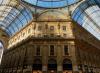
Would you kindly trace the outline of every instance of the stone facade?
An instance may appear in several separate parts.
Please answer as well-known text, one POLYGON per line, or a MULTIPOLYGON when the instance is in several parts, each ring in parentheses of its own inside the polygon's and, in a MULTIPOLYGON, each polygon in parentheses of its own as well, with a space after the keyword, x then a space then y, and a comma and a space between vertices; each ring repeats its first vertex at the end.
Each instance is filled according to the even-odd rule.
MULTIPOLYGON (((43 32, 39 32, 40 28, 37 26, 40 24, 32 22, 33 23, 31 23, 20 31, 14 36, 10 38, 8 49, 9 50, 5 51, 3 56, 0 73, 100 73, 100 62, 99 64, 100 56, 100 42, 94 37, 79 25, 76 25, 76 23, 72 21, 66 22, 60 22, 64 24, 63 25, 61 24, 58 26, 57 22, 52 22, 50 25, 48 21, 48 27, 44 25, 42 29, 40 30, 43 32), (66 36, 64 35, 63 34, 63 33, 67 35, 66 36), (51 25, 52 27, 52 28, 50 27, 51 25), (39 35, 40 33, 41 35, 41 36, 39 35), (51 32, 50 30, 51 28, 51 32), (35 25, 36 24, 38 25, 35 25), (53 24, 55 25, 52 25, 53 24), (63 27, 64 26, 66 27, 63 27), (54 35, 51 35, 52 34, 54 35)), ((41 23, 43 23, 42 21, 41 23)))

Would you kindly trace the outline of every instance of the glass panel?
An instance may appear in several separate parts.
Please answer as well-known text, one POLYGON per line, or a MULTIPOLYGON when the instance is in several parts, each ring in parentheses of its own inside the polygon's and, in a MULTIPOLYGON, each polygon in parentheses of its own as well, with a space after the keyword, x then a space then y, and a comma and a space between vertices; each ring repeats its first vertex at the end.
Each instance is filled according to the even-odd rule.
MULTIPOLYGON (((9 29, 12 33, 12 34, 16 34, 14 33, 17 32, 27 24, 28 24, 28 22, 32 20, 32 16, 31 12, 26 9, 24 9, 19 13, 18 11, 19 15, 18 13, 16 17, 15 15, 8 27, 9 29), (9 27, 13 27, 13 30, 15 30, 15 32, 12 32, 12 28, 9 27), (30 14, 29 15, 29 13, 30 13, 30 14), (16 26, 18 27, 15 27, 16 26)), ((16 10, 16 12, 17 12, 17 11, 16 10)), ((14 12, 14 14, 15 14, 15 13, 14 12)))
POLYGON ((32 16, 31 12, 24 7, 20 5, 18 7, 14 7, 16 6, 17 3, 18 5, 18 1, 12 0, 0 0, 0 17, 1 15, 0 20, 0 28, 4 29, 10 36, 14 35, 15 33, 19 31, 22 27, 23 26, 24 27, 27 23, 28 25, 28 21, 29 23, 32 19, 32 16))
POLYGON ((74 11, 72 15, 72 19, 76 21, 78 24, 82 25, 82 27, 83 27, 87 30, 97 38, 100 40, 100 7, 99 9, 100 4, 97 3, 99 3, 98 0, 93 1, 95 0, 88 0, 79 5, 75 11, 74 11))
POLYGON ((28 3, 34 5, 41 7, 50 8, 55 8, 67 6, 75 3, 81 0, 21 0, 28 3))

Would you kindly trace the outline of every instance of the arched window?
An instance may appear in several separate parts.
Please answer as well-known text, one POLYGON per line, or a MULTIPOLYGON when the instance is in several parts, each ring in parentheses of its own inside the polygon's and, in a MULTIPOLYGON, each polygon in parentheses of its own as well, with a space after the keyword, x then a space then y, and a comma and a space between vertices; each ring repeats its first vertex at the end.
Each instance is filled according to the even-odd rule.
POLYGON ((42 70, 42 63, 41 59, 35 59, 34 62, 33 66, 33 70, 42 70))
POLYGON ((52 59, 48 60, 48 70, 57 70, 57 61, 55 59, 52 59))
POLYGON ((72 70, 72 61, 69 59, 64 59, 63 62, 63 70, 72 70))

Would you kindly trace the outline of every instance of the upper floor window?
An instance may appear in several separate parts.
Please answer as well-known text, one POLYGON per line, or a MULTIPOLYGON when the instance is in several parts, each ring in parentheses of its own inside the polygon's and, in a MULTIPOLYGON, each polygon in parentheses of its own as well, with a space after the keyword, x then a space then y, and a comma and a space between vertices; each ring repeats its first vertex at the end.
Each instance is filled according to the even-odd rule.
POLYGON ((32 32, 31 31, 31 29, 28 29, 28 33, 32 32))
POLYGON ((38 30, 41 31, 42 30, 42 26, 38 26, 38 30))
POLYGON ((54 26, 50 26, 50 30, 54 30, 54 26))
POLYGON ((63 36, 64 37, 66 37, 68 35, 64 33, 63 36))
POLYGON ((53 56, 54 54, 54 45, 50 45, 50 56, 53 56))
POLYGON ((68 45, 65 45, 64 48, 64 55, 69 55, 68 50, 68 45))
POLYGON ((25 36, 25 33, 23 33, 23 36, 25 36))
POLYGON ((65 32, 66 30, 66 26, 62 26, 62 28, 65 32))
POLYGON ((40 48, 39 44, 36 48, 36 55, 39 56, 40 56, 40 48))

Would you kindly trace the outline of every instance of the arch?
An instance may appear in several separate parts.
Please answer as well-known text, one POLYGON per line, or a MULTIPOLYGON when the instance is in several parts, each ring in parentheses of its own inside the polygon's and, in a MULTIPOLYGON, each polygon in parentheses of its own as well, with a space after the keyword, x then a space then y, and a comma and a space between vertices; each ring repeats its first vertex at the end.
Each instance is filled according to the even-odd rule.
POLYGON ((54 59, 49 59, 48 62, 48 70, 57 70, 57 61, 54 59))
POLYGON ((42 63, 41 59, 35 59, 34 62, 34 64, 42 64, 42 63))
POLYGON ((64 13, 58 10, 45 10, 47 11, 43 11, 39 16, 40 16, 46 13, 50 12, 54 11, 52 12, 57 12, 63 15, 64 15, 64 13))
POLYGON ((72 61, 69 59, 64 59, 63 62, 63 70, 72 70, 72 61))
POLYGON ((42 60, 40 59, 34 59, 33 68, 33 70, 42 70, 42 60))
POLYGON ((36 19, 39 21, 60 21, 64 20, 64 21, 68 19, 67 17, 68 15, 66 13, 59 10, 45 10, 41 12, 36 16, 36 19))
POLYGON ((48 62, 48 64, 57 64, 56 60, 54 59, 49 59, 48 62))

